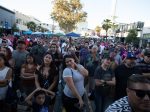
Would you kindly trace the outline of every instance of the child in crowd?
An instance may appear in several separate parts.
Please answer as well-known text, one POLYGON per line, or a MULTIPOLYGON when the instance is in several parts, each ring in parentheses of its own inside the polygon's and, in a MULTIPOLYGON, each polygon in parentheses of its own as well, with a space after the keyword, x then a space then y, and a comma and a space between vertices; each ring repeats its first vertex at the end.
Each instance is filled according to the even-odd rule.
POLYGON ((26 97, 25 101, 32 107, 32 112, 50 112, 50 106, 51 100, 55 95, 55 93, 42 88, 41 90, 41 88, 37 88, 37 89, 33 91, 30 95, 26 97))

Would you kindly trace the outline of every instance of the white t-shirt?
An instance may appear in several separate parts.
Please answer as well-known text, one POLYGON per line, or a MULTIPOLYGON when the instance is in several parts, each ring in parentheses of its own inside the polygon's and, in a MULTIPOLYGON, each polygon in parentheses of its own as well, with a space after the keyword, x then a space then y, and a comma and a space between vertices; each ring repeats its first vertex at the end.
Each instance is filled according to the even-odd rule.
POLYGON ((101 54, 103 51, 105 47, 106 46, 100 45, 100 50, 99 54, 101 54))
POLYGON ((65 52, 65 48, 67 44, 64 42, 61 47, 61 51, 63 55, 65 52))
MULTIPOLYGON (((5 99, 7 90, 8 88, 8 86, 4 86, 6 87, 0 87, 0 100, 1 100, 5 99)), ((7 73, 9 69, 9 67, 6 67, 2 70, 0 70, 0 80, 4 80, 6 77, 7 73)))

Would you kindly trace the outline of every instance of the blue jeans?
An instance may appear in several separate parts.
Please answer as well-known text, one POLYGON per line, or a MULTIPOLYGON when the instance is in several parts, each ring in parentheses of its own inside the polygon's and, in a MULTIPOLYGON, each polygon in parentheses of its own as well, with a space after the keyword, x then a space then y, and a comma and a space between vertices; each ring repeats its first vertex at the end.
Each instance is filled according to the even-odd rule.
POLYGON ((104 112, 107 108, 109 105, 113 103, 113 98, 112 98, 108 96, 102 96, 98 93, 95 92, 95 105, 96 107, 95 112, 104 112))

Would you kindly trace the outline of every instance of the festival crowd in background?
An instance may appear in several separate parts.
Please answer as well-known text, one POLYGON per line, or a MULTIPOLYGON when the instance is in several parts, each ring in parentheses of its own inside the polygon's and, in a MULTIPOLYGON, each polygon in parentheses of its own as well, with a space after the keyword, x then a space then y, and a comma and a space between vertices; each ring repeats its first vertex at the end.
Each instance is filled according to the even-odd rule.
POLYGON ((2 34, 0 40, 0 112, 62 112, 60 111, 67 112, 150 112, 150 46, 148 43, 146 47, 140 47, 137 45, 128 44, 120 42, 104 41, 100 39, 86 38, 59 37, 55 35, 48 37, 33 35, 26 35, 18 36, 2 34))

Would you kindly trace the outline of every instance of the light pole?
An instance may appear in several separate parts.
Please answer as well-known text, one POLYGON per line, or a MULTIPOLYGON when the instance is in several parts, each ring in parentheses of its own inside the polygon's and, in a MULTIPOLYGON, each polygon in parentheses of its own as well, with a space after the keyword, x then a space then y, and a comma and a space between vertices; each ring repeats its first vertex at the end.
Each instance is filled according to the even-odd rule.
POLYGON ((116 15, 116 10, 117 4, 117 0, 113 0, 113 2, 112 6, 113 4, 112 9, 112 22, 115 23, 116 15))
POLYGON ((54 33, 54 28, 55 30, 54 26, 55 28, 54 23, 54 18, 55 17, 51 16, 52 22, 52 33, 54 33))

